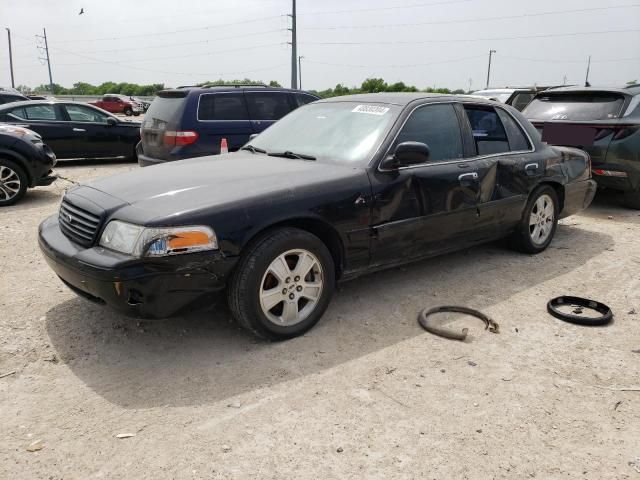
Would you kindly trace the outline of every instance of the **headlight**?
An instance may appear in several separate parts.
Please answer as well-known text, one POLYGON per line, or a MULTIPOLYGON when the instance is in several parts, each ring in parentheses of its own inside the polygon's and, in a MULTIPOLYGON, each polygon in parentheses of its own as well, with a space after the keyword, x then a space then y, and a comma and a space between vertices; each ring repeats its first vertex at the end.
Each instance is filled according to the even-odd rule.
POLYGON ((109 223, 103 232, 99 244, 103 247, 138 257, 151 256, 164 256, 218 249, 218 245, 216 236, 213 230, 206 226, 169 227, 165 228, 148 228, 115 220, 109 223))

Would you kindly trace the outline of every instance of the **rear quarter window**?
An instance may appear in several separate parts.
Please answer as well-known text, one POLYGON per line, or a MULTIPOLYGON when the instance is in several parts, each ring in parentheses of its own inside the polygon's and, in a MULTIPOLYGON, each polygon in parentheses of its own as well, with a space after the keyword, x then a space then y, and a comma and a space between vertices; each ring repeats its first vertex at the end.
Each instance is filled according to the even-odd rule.
POLYGON ((592 93, 542 95, 537 97, 524 109, 524 113, 527 118, 534 120, 586 121, 593 120, 603 120, 617 118, 621 116, 625 99, 623 95, 608 93, 592 93))
POLYGON ((199 99, 197 117, 201 121, 224 120, 248 120, 249 118, 246 104, 243 93, 218 93, 214 94, 202 94, 199 99))

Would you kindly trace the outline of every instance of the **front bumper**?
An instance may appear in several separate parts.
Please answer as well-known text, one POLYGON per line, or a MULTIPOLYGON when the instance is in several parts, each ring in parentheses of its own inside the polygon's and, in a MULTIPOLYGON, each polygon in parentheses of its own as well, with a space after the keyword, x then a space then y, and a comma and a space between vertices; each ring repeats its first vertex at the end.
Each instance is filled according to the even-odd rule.
POLYGON ((587 208, 592 202, 595 196, 597 184, 592 178, 587 180, 577 181, 566 184, 564 188, 564 205, 559 218, 564 218, 579 212, 587 208))
POLYGON ((215 293, 223 290, 238 257, 227 257, 219 252, 207 252, 156 258, 136 258, 100 247, 84 248, 72 242, 60 230, 57 214, 45 220, 39 227, 39 245, 48 264, 67 286, 77 294, 96 303, 106 304, 127 315, 146 318, 166 318, 206 305, 215 293))

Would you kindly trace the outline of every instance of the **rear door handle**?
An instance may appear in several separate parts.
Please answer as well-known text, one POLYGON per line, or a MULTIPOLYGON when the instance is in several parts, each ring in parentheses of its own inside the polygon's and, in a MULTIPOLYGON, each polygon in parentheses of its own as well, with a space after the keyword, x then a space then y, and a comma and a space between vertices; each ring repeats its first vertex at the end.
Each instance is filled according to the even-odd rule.
POLYGON ((530 163, 525 165, 525 172, 529 175, 535 175, 537 172, 539 168, 539 167, 538 163, 530 163))
POLYGON ((477 172, 468 172, 470 173, 466 173, 459 175, 458 180, 461 182, 476 181, 478 180, 478 176, 477 172))
POLYGON ((73 131, 76 132, 86 132, 86 130, 85 129, 77 128, 73 128, 73 131))

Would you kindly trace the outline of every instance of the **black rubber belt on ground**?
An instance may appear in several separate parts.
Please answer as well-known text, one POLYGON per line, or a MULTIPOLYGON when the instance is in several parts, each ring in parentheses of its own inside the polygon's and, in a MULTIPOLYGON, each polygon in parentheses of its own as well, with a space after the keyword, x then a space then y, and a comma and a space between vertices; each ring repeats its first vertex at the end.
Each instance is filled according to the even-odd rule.
POLYGON ((560 296, 550 300, 547 305, 547 309, 550 314, 559 319, 575 324, 587 326, 596 326, 608 324, 612 320, 613 316, 612 310, 606 305, 600 302, 584 298, 571 296, 560 296), (585 317, 577 314, 565 313, 559 310, 559 306, 573 306, 591 309, 601 313, 601 317, 585 317))
POLYGON ((485 324, 485 329, 493 333, 499 333, 499 325, 488 316, 477 310, 462 306, 440 306, 429 309, 425 309, 421 311, 418 317, 419 324, 427 331, 436 335, 446 338, 463 341, 465 340, 469 329, 464 327, 460 333, 451 331, 451 330, 437 326, 431 324, 429 318, 432 314, 445 312, 460 313, 466 314, 481 319, 485 324))

